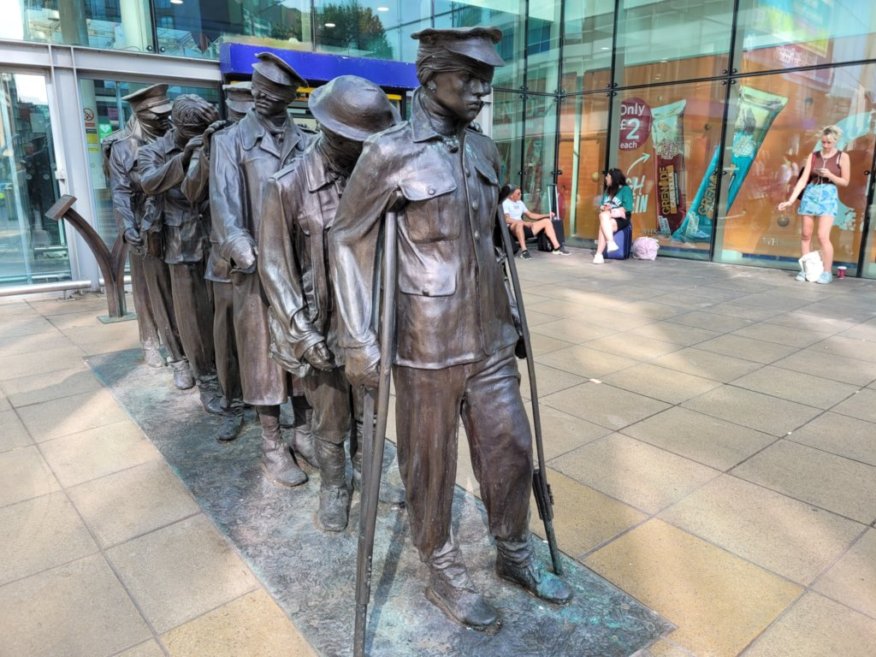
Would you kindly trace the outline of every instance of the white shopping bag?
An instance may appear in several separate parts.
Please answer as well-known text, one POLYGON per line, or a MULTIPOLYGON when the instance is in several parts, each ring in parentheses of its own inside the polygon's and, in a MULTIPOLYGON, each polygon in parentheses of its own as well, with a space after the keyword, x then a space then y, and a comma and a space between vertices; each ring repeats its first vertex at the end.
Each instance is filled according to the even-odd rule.
POLYGON ((807 281, 812 282, 816 281, 824 271, 823 263, 819 251, 812 251, 799 259, 798 261, 807 281))

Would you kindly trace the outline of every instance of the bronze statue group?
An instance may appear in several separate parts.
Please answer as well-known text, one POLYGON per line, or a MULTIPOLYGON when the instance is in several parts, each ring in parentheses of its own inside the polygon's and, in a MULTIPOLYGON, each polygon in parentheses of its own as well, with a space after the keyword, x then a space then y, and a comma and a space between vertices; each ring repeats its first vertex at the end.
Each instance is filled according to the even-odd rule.
MULTIPOLYGON (((320 471, 318 524, 324 531, 341 532, 348 524, 351 491, 346 478, 344 440, 360 437, 373 421, 362 407, 391 367, 395 383, 397 452, 404 492, 381 487, 381 499, 407 503, 412 541, 429 572, 425 596, 454 620, 481 631, 500 625, 498 612, 472 583, 451 529, 459 418, 463 423, 497 555, 496 574, 549 603, 563 604, 572 598, 570 586, 535 560, 529 530, 529 496, 533 474, 532 435, 521 397, 515 348, 520 337, 518 315, 496 244, 500 162, 495 144, 471 125, 490 91, 494 68, 503 64, 495 48, 502 34, 495 28, 421 30, 416 66, 420 87, 413 93, 411 119, 404 122, 381 89, 363 78, 343 75, 316 89, 307 101, 320 131, 306 132, 290 120, 286 109, 305 82, 285 61, 270 53, 259 54, 250 83, 225 86, 227 124, 205 100, 189 94, 168 102, 165 85, 154 85, 126 97, 136 117, 107 143, 115 217, 130 250, 133 289, 145 361, 162 366, 161 345, 167 353, 177 388, 198 387, 205 410, 224 415, 218 439, 233 441, 241 427, 243 405, 254 406, 261 426, 262 466, 270 481, 292 487, 308 480, 296 459, 304 459, 320 471), (391 362, 381 362, 380 338, 374 322, 380 289, 395 313, 391 362), (281 437, 280 406, 291 398, 297 421, 290 447, 281 437), (388 230, 395 258, 394 281, 379 275, 388 230), (385 219, 390 210, 397 219, 390 227, 385 219)), ((363 476, 354 456, 354 483, 363 476)))

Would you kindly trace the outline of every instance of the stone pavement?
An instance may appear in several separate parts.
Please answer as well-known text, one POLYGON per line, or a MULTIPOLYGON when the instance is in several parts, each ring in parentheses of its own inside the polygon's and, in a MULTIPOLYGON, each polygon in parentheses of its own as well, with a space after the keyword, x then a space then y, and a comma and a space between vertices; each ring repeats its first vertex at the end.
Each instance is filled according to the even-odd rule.
MULTIPOLYGON (((876 639, 876 282, 848 279, 826 286, 798 283, 786 272, 670 259, 591 266, 589 252, 575 249, 568 259, 540 253, 519 264, 536 354, 540 402, 561 548, 675 624, 678 629, 639 657, 727 656, 865 657, 876 639)), ((91 373, 83 358, 136 346, 136 322, 103 326, 94 319, 106 309, 102 296, 86 295, 65 299, 32 296, 0 301, 0 657, 265 657, 315 654, 223 535, 209 521, 151 443, 91 373)), ((462 442, 458 483, 477 492, 462 442)))

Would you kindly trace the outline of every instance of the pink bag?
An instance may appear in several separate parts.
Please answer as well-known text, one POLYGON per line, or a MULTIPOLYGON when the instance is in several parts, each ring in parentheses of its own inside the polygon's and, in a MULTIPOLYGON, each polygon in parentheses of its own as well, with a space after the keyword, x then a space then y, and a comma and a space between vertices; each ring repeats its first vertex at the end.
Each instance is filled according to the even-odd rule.
POLYGON ((658 249, 659 251, 659 243, 656 239, 649 237, 639 237, 634 240, 631 247, 631 254, 633 258, 644 260, 656 260, 658 249))

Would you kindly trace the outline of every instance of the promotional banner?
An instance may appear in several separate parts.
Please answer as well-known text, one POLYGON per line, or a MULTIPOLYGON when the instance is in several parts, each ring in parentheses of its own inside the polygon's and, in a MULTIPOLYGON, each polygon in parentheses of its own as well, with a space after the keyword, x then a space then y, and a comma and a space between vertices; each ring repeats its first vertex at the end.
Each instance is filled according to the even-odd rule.
POLYGON ((657 191, 657 211, 659 232, 668 235, 679 228, 685 216, 685 200, 683 186, 683 175, 685 166, 684 149, 683 116, 687 100, 681 100, 670 104, 654 108, 652 112, 653 122, 652 135, 655 157, 657 191))
MULTIPOLYGON (((740 85, 737 103, 737 116, 730 141, 732 172, 726 200, 726 212, 730 209, 754 161, 768 131, 776 117, 788 102, 786 97, 740 85)), ((681 225, 672 235, 674 239, 691 242, 710 241, 714 221, 720 154, 716 148, 691 207, 681 225)))

